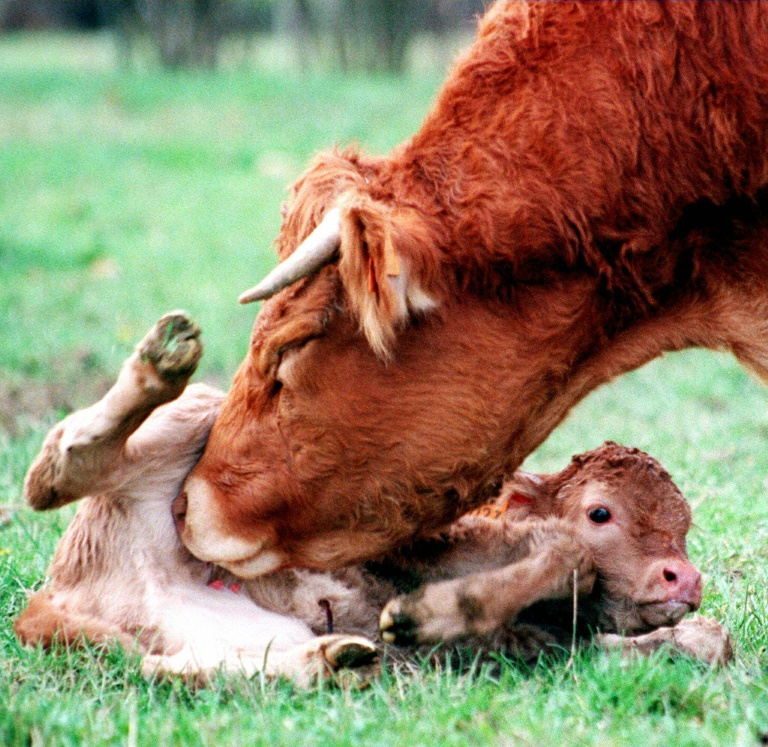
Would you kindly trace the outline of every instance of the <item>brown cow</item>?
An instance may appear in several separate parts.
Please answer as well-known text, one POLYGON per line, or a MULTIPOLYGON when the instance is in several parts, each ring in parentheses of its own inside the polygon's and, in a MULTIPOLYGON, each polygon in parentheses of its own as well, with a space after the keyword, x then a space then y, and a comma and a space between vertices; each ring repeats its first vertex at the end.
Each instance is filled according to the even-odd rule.
POLYGON ((432 531, 483 502, 588 392, 667 351, 693 346, 726 349, 763 376, 768 368, 768 3, 756 1, 683 0, 676 2, 503 2, 493 5, 481 24, 477 41, 455 65, 420 131, 386 157, 367 157, 352 149, 320 156, 295 185, 277 244, 283 263, 243 301, 276 295, 260 311, 247 355, 176 511, 186 515, 181 537, 194 554, 248 577, 293 564, 322 569, 371 558, 432 531))
MULTIPOLYGON (((581 627, 598 625, 602 630, 635 633, 675 623, 701 601, 700 575, 685 556, 685 536, 690 523, 690 510, 671 480, 655 461, 638 451, 610 444, 576 459, 561 474, 540 477, 519 472, 507 485, 496 503, 458 521, 445 535, 404 549, 378 565, 329 573, 291 570, 240 583, 244 593, 232 593, 236 579, 191 557, 174 533, 170 505, 203 446, 224 394, 203 385, 184 386, 201 353, 197 327, 179 312, 161 318, 124 366, 116 384, 100 403, 70 416, 51 431, 24 484, 27 498, 36 509, 57 507, 88 494, 58 547, 44 588, 33 595, 14 628, 24 643, 118 641, 143 653, 145 672, 179 673, 204 680, 216 669, 290 676, 302 684, 342 667, 365 667, 376 653, 373 644, 358 635, 376 636, 380 608, 393 594, 429 582, 415 604, 413 596, 394 601, 384 615, 385 635, 389 640, 467 639, 479 648, 534 656, 550 643, 569 643, 571 635, 570 590, 574 570, 579 571, 581 627), (424 614, 428 609, 450 611, 458 589, 465 602, 474 594, 475 616, 457 621, 424 614), (565 608, 538 610, 531 604, 565 597, 565 608), (497 585, 492 596, 472 587, 480 581, 497 585), (343 634, 324 635, 329 615, 343 634), (515 623, 519 614, 527 615, 527 626, 515 623), (459 587, 443 580, 461 576, 459 587)), ((729 637, 718 625, 695 620, 678 629, 659 628, 653 641, 664 640, 709 662, 729 658, 729 637), (676 645, 685 630, 689 639, 676 645)), ((648 648, 645 639, 631 638, 623 647, 648 648)))

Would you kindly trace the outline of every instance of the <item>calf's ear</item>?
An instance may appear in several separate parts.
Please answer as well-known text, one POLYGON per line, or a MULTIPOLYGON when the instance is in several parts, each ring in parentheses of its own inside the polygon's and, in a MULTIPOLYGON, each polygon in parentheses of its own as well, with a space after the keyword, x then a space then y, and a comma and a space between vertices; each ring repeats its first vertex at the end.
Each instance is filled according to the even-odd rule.
POLYGON ((425 288, 431 251, 435 252, 435 239, 425 219, 416 210, 392 207, 364 196, 355 195, 348 198, 341 207, 339 272, 350 304, 371 347, 381 359, 387 360, 391 355, 398 330, 404 328, 412 316, 430 312, 438 306, 435 299, 425 288))
POLYGON ((549 493, 545 481, 541 476, 522 471, 518 471, 505 480, 502 489, 501 498, 506 501, 506 508, 511 509, 517 507, 533 509, 541 509, 547 501, 549 493))

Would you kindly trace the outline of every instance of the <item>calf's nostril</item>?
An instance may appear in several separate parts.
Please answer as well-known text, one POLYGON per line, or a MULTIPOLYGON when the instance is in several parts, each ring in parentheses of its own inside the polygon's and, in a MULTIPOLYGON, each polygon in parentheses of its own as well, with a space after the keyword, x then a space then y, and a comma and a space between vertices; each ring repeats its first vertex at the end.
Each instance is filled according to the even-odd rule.
POLYGON ((689 562, 680 560, 680 562, 671 561, 666 563, 662 566, 660 574, 656 577, 664 589, 663 594, 667 599, 686 603, 695 609, 700 605, 702 584, 700 572, 689 562))
POLYGON ((664 568, 663 572, 663 576, 666 581, 670 583, 677 581, 677 576, 674 571, 667 568, 664 568))

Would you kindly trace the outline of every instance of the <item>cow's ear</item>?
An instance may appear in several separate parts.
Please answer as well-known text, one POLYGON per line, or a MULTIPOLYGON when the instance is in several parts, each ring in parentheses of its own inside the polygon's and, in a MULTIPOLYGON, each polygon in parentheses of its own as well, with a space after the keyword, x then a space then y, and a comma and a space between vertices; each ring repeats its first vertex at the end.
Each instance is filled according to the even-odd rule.
POLYGON ((342 206, 340 226, 340 254, 339 271, 350 304, 372 348, 380 358, 386 360, 391 354, 398 330, 404 328, 412 316, 427 313, 437 306, 436 300, 424 287, 425 250, 435 245, 426 222, 415 210, 393 208, 365 197, 356 196, 342 206))

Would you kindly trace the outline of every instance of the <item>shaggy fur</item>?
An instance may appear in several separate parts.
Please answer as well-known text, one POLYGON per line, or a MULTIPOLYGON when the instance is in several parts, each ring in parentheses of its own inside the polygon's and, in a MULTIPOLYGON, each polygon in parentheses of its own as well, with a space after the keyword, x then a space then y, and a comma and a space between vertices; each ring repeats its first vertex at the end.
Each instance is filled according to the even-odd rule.
POLYGON ((250 351, 234 382, 203 457, 187 482, 188 514, 183 540, 197 555, 249 576, 293 564, 326 569, 378 555, 450 522, 484 501, 590 390, 664 352, 694 346, 728 350, 765 377, 768 359, 768 3, 751 0, 609 1, 603 2, 503 2, 493 5, 480 25, 477 41, 456 64, 419 132, 386 157, 370 157, 352 149, 320 155, 295 185, 277 244, 281 258, 292 252, 332 206, 341 208, 339 259, 268 301, 257 319, 250 351))

